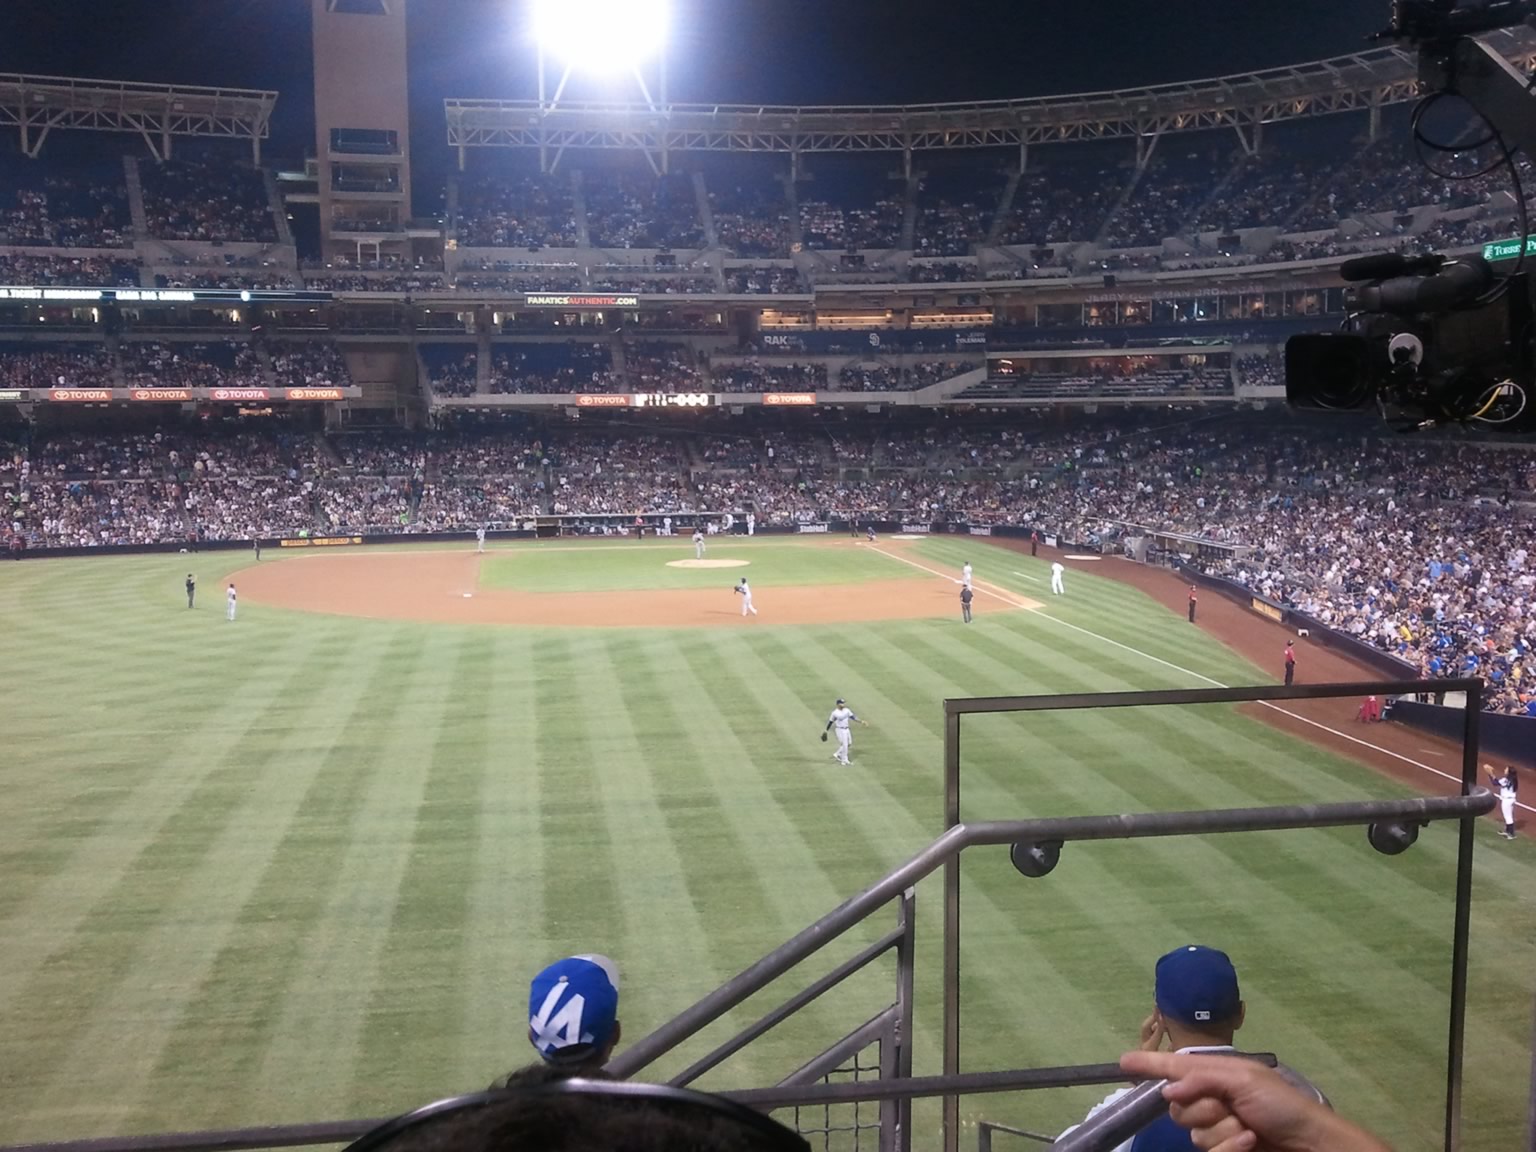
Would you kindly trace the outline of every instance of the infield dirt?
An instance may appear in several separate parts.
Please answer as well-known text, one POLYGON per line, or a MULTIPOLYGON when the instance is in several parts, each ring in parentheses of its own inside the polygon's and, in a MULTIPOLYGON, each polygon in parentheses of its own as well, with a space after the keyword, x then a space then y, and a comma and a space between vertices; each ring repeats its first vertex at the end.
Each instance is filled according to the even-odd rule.
MULTIPOLYGON (((340 615, 443 623, 573 627, 706 627, 865 622, 959 615, 958 588, 951 578, 899 579, 848 584, 758 587, 753 598, 759 615, 743 619, 732 588, 560 593, 535 593, 479 586, 479 556, 473 552, 393 552, 363 550, 306 555, 281 564, 253 565, 232 575, 244 603, 340 615)), ((1016 610, 998 603, 987 607, 992 612, 1016 610)), ((1021 597, 1018 608, 1034 606, 1021 597)))

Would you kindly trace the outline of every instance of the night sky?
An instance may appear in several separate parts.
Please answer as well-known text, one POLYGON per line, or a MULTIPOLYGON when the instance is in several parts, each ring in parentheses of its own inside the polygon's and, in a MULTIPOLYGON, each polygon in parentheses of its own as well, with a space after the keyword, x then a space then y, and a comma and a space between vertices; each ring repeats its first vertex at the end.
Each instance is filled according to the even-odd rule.
MULTIPOLYGON (((1099 90, 1247 71, 1361 50, 1389 18, 1389 0, 755 0, 674 0, 670 96, 680 102, 858 103, 960 101, 1099 90)), ((311 150, 309 0, 3 0, 0 4, 0 71, 276 89, 280 94, 267 156, 293 162, 311 150)), ((444 96, 532 98, 536 89, 522 0, 410 0, 413 131, 418 180, 448 163, 441 103, 444 96)), ((605 95, 591 87, 571 95, 605 95)))

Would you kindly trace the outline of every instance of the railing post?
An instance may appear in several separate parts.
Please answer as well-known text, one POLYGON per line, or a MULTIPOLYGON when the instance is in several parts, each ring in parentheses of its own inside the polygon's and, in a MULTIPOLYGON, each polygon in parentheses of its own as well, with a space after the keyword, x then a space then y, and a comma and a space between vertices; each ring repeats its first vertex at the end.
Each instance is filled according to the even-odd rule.
MULTIPOLYGON (((1450 999, 1444 1152, 1459 1152, 1461 1145, 1461 1118, 1472 871, 1476 817, 1465 817, 1459 821, 1450 999)), ((1482 684, 1479 679, 1466 688, 1463 738, 1462 795, 1468 795, 1478 783, 1478 763, 1482 684)))
MULTIPOLYGON (((886 1026, 879 1039, 879 1074, 882 1082, 892 1081, 899 1077, 897 1070, 901 1027, 899 1013, 893 1011, 886 1019, 886 1026)), ((900 1125, 899 1120, 900 1101, 896 1099, 882 1099, 879 1104, 879 1152, 897 1152, 900 1125)), ((855 1148, 861 1142, 856 1112, 855 1123, 855 1148)))
MULTIPOLYGON (((915 888, 908 888, 898 901, 898 922, 902 935, 896 951, 897 975, 896 1024, 897 1032, 896 1077, 907 1080, 912 1074, 914 1037, 913 1023, 914 1011, 915 947, 915 888)), ((903 1099, 897 1105, 895 1152, 911 1152, 911 1100, 903 1099)))
MULTIPOLYGON (((960 1014, 959 993, 960 969, 960 854, 956 850, 946 857, 944 863, 943 1024, 942 1072, 946 1077, 960 1072, 960 1014)), ((945 702, 945 831, 960 824, 960 713, 945 702)), ((958 1152, 959 1130, 959 1097, 953 1094, 942 1097, 942 1152, 958 1152)))

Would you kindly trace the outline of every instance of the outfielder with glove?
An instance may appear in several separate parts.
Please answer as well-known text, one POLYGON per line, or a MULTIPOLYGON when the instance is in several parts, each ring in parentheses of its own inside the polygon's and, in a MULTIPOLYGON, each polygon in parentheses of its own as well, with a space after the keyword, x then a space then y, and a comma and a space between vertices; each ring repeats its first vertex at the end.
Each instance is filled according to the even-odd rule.
POLYGON ((850 764, 851 733, 850 728, 850 721, 866 726, 866 722, 857 717, 851 709, 847 708, 845 701, 839 697, 821 736, 823 742, 827 741, 829 732, 836 728, 838 748, 833 756, 834 760, 846 766, 850 764))
POLYGON ((1492 765, 1484 763, 1484 768, 1493 786, 1498 791, 1504 828, 1500 835, 1504 838, 1513 840, 1516 836, 1515 827, 1515 810, 1518 794, 1518 778, 1516 770, 1511 766, 1506 767, 1502 774, 1496 773, 1492 765))

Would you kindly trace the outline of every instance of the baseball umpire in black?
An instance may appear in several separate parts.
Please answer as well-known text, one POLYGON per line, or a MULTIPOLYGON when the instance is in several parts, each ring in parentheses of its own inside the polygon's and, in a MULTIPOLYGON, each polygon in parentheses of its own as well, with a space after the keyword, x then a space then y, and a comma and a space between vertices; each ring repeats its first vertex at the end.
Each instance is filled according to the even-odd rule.
POLYGON ((960 593, 960 599, 962 607, 963 622, 969 624, 972 620, 972 610, 973 592, 971 587, 967 586, 962 586, 960 593))

